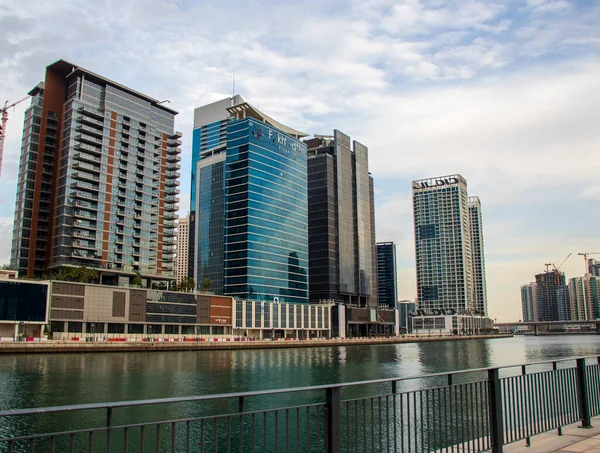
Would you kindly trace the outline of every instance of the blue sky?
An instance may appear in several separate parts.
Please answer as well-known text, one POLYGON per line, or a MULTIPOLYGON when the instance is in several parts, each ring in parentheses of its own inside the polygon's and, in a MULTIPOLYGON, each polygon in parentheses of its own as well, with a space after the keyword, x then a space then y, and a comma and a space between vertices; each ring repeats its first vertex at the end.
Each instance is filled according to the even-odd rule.
MULTIPOLYGON (((285 124, 312 134, 330 134, 336 127, 369 147, 371 171, 375 179, 377 240, 398 243, 400 299, 415 298, 414 253, 410 181, 458 172, 467 179, 470 193, 482 199, 490 315, 503 321, 521 318, 519 286, 530 281, 546 262, 560 263, 569 252, 600 251, 598 228, 600 221, 600 125, 600 2, 556 0, 502 1, 383 0, 365 1, 177 1, 155 0, 54 1, 0 0, 0 28, 3 42, 0 48, 0 101, 19 99, 44 76, 44 67, 61 57, 159 99, 170 99, 170 106, 180 112, 176 124, 183 133, 182 194, 189 193, 189 166, 193 109, 231 94, 232 73, 236 73, 236 91, 248 101, 285 124)), ((11 111, 0 188, 0 264, 9 260, 17 171, 24 104, 11 111)), ((583 259, 574 255, 563 267, 569 277, 583 274, 583 259)), ((183 196, 181 206, 184 214, 189 197, 183 196)))

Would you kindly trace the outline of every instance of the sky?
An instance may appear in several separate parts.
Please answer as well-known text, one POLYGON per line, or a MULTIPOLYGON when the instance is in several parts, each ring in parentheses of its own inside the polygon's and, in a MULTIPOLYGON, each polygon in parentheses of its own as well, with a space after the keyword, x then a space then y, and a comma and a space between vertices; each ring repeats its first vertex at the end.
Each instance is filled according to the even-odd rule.
MULTIPOLYGON (((384 0, 304 1, 79 0, 0 0, 0 102, 19 100, 44 77, 44 67, 62 58, 160 100, 170 100, 170 107, 178 111, 175 128, 183 133, 181 215, 188 211, 193 108, 230 96, 235 73, 235 91, 278 121, 308 133, 329 135, 337 128, 369 147, 369 166, 375 182, 377 240, 397 243, 399 300, 416 298, 411 180, 458 173, 467 178, 469 195, 479 195, 482 204, 489 314, 501 322, 521 319, 520 286, 529 282, 551 262, 558 266, 569 253, 574 253, 561 268, 569 277, 584 275, 584 260, 576 253, 600 251, 598 228, 600 217, 600 1, 543 0, 384 0)), ((0 264, 9 262, 20 144, 26 101, 10 111, 0 186, 0 264)))

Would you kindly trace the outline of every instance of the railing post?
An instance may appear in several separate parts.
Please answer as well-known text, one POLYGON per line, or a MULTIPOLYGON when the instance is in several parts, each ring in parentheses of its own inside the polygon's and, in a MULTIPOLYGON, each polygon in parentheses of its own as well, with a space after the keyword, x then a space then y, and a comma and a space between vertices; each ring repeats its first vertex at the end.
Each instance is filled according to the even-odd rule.
POLYGON ((341 410, 340 387, 331 387, 326 389, 327 409, 326 418, 327 416, 327 453, 341 453, 341 410))
POLYGON ((589 402, 588 385, 587 387, 586 367, 585 358, 577 359, 577 391, 579 402, 579 406, 581 421, 581 428, 592 428, 589 402))
POLYGON ((502 453, 503 449, 503 420, 501 394, 499 374, 499 368, 488 369, 489 410, 490 418, 490 430, 492 449, 492 453, 502 453))
POLYGON ((109 453, 111 452, 111 439, 112 417, 112 407, 108 407, 107 410, 107 428, 106 445, 106 449, 105 451, 109 453))

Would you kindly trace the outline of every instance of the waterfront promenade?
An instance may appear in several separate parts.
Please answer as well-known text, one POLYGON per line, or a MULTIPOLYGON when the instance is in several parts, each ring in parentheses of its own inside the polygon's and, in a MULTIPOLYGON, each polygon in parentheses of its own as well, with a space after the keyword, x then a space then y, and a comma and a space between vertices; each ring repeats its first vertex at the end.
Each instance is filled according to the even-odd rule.
POLYGON ((578 423, 567 426, 562 429, 562 435, 558 435, 556 431, 540 434, 531 439, 531 445, 528 447, 525 440, 510 444, 504 447, 505 453, 600 453, 600 417, 593 417, 591 421, 592 427, 587 429, 580 428, 578 423))
POLYGON ((130 352, 227 350, 296 348, 365 345, 390 344, 445 341, 460 341, 478 339, 509 338, 513 334, 502 334, 500 335, 484 335, 464 336, 408 335, 396 337, 358 338, 330 339, 312 339, 300 340, 296 339, 262 340, 248 341, 244 339, 209 338, 198 341, 104 341, 85 342, 85 338, 77 341, 43 341, 21 342, 0 342, 0 354, 33 353, 102 352, 130 352))

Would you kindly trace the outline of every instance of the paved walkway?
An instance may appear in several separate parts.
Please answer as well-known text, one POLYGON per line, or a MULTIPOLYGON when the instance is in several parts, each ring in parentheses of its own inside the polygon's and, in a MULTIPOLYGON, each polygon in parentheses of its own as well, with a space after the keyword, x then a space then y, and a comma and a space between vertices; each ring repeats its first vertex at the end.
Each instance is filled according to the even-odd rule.
POLYGON ((600 453, 600 417, 594 417, 592 420, 592 429, 583 429, 578 427, 579 423, 572 425, 563 428, 563 436, 558 436, 557 431, 542 434, 531 438, 531 446, 527 447, 524 440, 504 447, 505 453, 551 453, 555 452, 566 453, 600 453))

